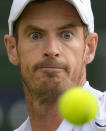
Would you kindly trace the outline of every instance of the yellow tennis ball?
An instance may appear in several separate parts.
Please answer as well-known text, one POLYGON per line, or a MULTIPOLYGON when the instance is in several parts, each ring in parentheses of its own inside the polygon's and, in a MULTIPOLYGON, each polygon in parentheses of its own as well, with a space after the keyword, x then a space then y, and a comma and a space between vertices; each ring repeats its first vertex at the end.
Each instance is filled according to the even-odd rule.
POLYGON ((86 90, 81 87, 74 87, 68 90, 60 96, 58 103, 58 108, 61 116, 69 122, 76 125, 81 125, 91 121, 94 119, 97 113, 98 109, 98 103, 94 95, 90 92, 86 90))

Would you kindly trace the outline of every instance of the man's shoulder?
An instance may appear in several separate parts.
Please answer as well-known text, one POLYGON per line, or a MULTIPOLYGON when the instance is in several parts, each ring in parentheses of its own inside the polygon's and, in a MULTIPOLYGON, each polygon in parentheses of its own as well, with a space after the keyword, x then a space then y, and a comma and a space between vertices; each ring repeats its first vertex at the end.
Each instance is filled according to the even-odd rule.
POLYGON ((95 96, 98 100, 105 95, 106 95, 106 92, 103 92, 94 88, 90 86, 88 80, 83 87, 85 89, 89 91, 95 95, 95 96))
POLYGON ((98 105, 99 109, 98 108, 98 113, 95 120, 95 124, 94 124, 96 129, 99 129, 99 127, 101 131, 103 128, 103 131, 105 131, 106 129, 106 91, 103 92, 91 87, 88 82, 84 85, 84 89, 88 90, 92 93, 94 94, 98 101, 98 105))

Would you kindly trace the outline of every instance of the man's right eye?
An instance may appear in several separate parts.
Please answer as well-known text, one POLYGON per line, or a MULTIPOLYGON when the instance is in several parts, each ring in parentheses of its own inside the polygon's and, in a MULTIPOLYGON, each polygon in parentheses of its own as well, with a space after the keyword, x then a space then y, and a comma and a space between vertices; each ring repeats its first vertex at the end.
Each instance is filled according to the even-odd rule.
POLYGON ((41 34, 39 32, 35 32, 31 34, 30 37, 34 40, 42 39, 41 38, 41 34))

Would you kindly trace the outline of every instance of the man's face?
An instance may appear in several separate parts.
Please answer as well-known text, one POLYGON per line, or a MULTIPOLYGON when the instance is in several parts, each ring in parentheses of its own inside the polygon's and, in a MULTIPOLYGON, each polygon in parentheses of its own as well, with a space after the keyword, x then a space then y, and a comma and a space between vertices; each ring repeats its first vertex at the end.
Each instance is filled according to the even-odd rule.
POLYGON ((43 3, 30 3, 24 11, 22 15, 18 30, 18 42, 16 47, 17 49, 17 57, 18 57, 24 86, 25 90, 29 90, 28 91, 34 100, 37 99, 42 103, 47 103, 56 100, 61 93, 65 90, 75 85, 79 85, 83 84, 81 82, 85 76, 85 65, 86 67, 85 60, 86 48, 86 44, 84 40, 84 34, 81 20, 76 11, 72 5, 62 0, 58 0, 56 1, 51 1, 43 3))

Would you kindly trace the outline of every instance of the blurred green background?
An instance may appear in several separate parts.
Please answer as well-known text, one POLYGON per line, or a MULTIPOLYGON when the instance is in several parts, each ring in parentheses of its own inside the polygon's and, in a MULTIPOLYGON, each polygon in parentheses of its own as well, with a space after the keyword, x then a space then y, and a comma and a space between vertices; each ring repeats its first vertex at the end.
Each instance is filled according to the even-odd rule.
MULTIPOLYGON (((21 82, 21 78, 19 68, 14 66, 10 63, 9 63, 8 59, 4 45, 3 38, 4 34, 8 33, 8 22, 7 24, 9 12, 12 1, 13 0, 0 0, 1 1, 0 6, 0 131, 10 131, 13 129, 18 127, 27 117, 27 110, 24 98, 24 95, 21 82)), ((93 63, 87 66, 87 77, 93 87, 102 91, 106 90, 106 44, 106 13, 105 15, 106 9, 106 2, 105 0, 99 1, 101 0, 91 0, 92 2, 92 7, 94 12, 95 20, 95 30, 99 35, 99 42, 97 50, 95 59, 93 63)))

